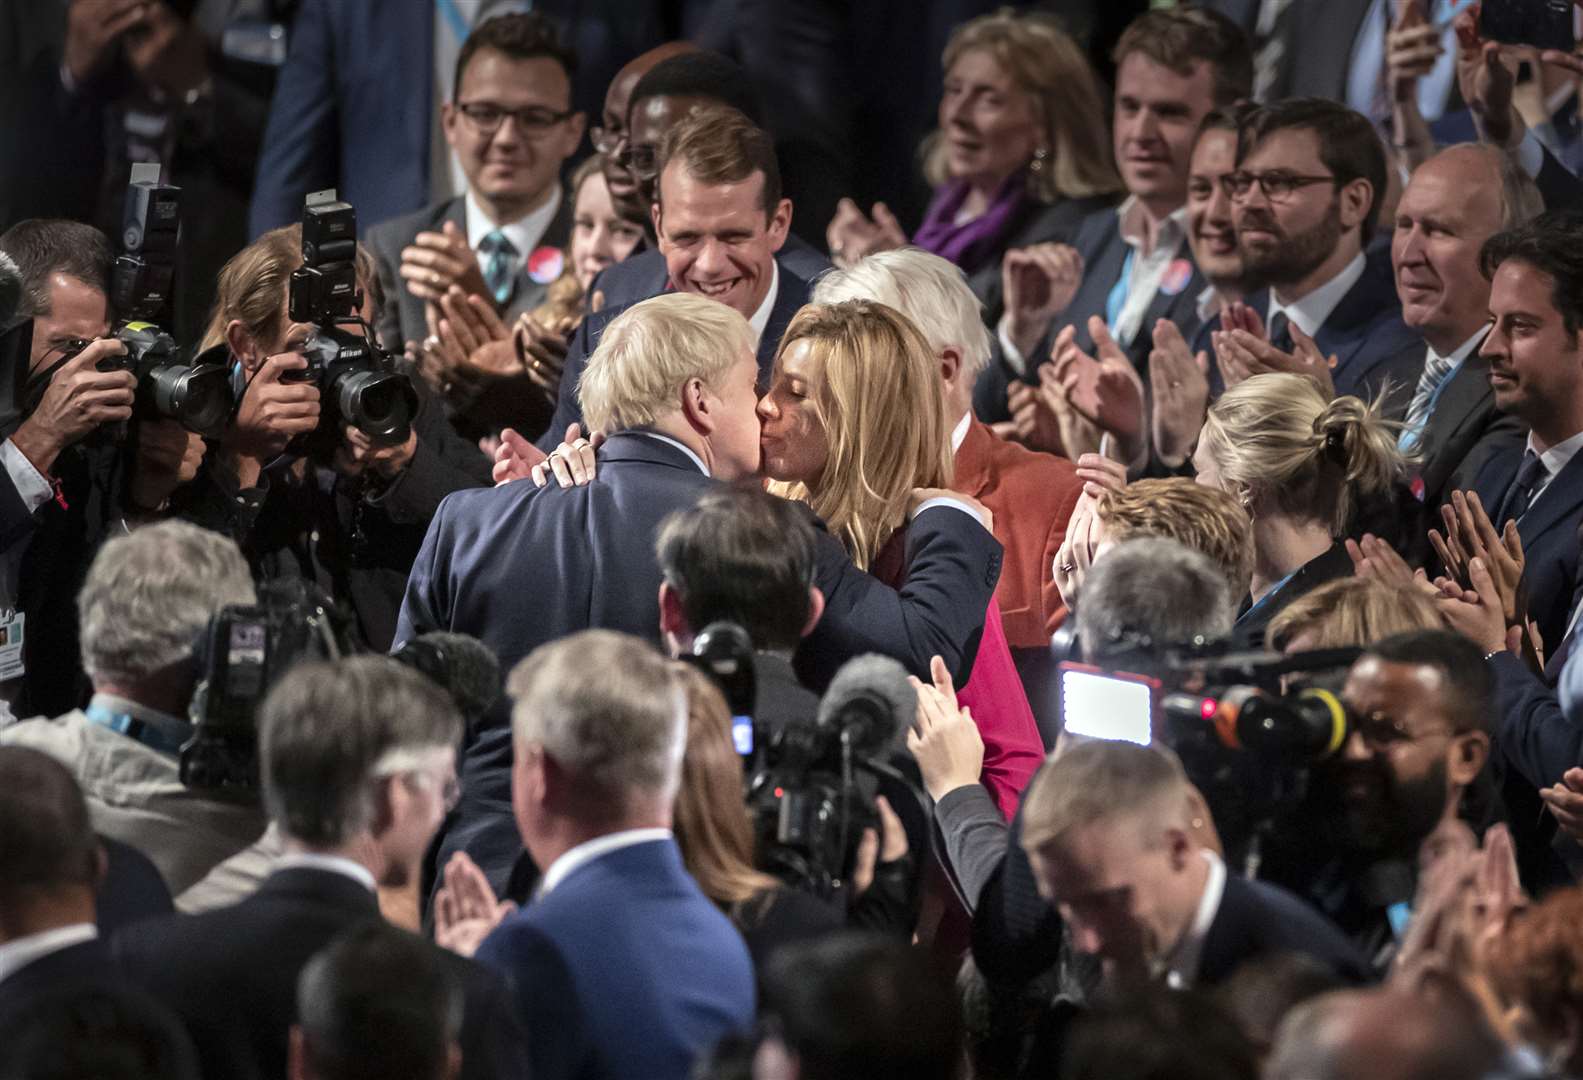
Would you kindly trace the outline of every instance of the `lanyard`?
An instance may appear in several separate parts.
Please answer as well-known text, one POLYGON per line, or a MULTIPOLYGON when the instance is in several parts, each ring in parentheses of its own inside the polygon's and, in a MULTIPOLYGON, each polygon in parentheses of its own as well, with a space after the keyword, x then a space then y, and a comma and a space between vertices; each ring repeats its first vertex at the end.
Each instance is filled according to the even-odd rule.
POLYGON ((1118 280, 1108 294, 1106 304, 1106 326, 1113 331, 1130 291, 1132 274, 1136 249, 1129 245, 1118 280))
POLYGON ((135 740, 156 751, 172 756, 179 756, 182 747, 190 736, 190 732, 178 733, 164 726, 157 726, 151 722, 134 717, 129 714, 114 712, 102 705, 90 704, 84 712, 88 720, 117 733, 135 740))

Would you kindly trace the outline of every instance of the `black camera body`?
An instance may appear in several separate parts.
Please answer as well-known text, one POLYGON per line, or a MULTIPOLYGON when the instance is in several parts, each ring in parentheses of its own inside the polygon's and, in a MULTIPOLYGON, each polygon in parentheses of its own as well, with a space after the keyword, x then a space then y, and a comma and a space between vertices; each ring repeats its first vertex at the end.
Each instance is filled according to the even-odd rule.
MULTIPOLYGON (((126 346, 125 354, 102 358, 95 367, 102 371, 126 370, 137 378, 134 415, 151 419, 175 419, 197 434, 217 437, 223 430, 234 405, 234 391, 225 365, 200 359, 190 363, 182 359, 175 341, 156 326, 145 322, 128 322, 114 336, 126 346)), ((68 360, 89 344, 85 341, 73 344, 67 355, 68 360)))
POLYGON ((122 319, 168 324, 173 310, 177 259, 180 241, 180 188, 161 183, 159 165, 134 164, 124 206, 121 240, 122 251, 114 265, 111 297, 114 308, 122 319))
POLYGON ((302 222, 303 266, 292 273, 288 293, 288 316, 293 322, 314 324, 316 332, 300 350, 308 361, 307 369, 288 373, 281 381, 311 383, 320 391, 320 423, 316 430, 296 439, 289 450, 327 459, 341 440, 342 428, 349 424, 384 446, 406 441, 418 408, 417 394, 408 376, 397 371, 391 358, 378 347, 358 316, 363 297, 356 280, 356 211, 330 190, 307 195, 302 222))
POLYGON ((253 793, 258 787, 257 709, 267 693, 292 666, 304 660, 336 659, 348 652, 345 618, 317 588, 297 578, 260 585, 256 605, 230 605, 213 615, 193 654, 199 677, 188 715, 195 733, 179 754, 181 783, 195 789, 253 793))

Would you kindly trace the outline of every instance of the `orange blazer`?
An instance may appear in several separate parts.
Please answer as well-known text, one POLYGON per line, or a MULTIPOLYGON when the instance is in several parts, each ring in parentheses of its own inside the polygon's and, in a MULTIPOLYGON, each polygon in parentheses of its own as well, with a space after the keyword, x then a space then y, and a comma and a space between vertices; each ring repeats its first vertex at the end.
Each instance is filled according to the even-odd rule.
POLYGON ((1007 641, 1013 647, 1045 647, 1066 614, 1053 579, 1053 564, 1083 486, 1072 462, 1065 458, 1031 450, 998 437, 974 416, 955 458, 953 489, 980 500, 993 513, 993 532, 1004 548, 1003 567, 996 593, 1007 641))

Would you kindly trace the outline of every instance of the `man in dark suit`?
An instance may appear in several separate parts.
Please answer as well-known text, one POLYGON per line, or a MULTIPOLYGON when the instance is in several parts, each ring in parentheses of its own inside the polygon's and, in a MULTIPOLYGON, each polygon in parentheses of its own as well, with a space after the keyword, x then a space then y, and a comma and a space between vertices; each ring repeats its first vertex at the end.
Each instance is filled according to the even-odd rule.
POLYGON ((105 872, 105 857, 93 831, 84 797, 66 767, 42 752, 22 747, 0 747, 0 1044, 10 1045, 2 1032, 42 998, 67 986, 118 985, 122 982, 95 927, 95 892, 105 872))
MULTIPOLYGON (((1263 324, 1268 347, 1286 355, 1294 351, 1293 325, 1314 340, 1323 356, 1334 359, 1329 373, 1337 394, 1353 394, 1372 400, 1388 386, 1398 389, 1390 408, 1398 415, 1407 407, 1410 387, 1416 386, 1424 360, 1422 343, 1403 322, 1385 251, 1372 249, 1387 181, 1384 150, 1366 118, 1335 102, 1321 99, 1295 99, 1260 108, 1245 120, 1240 134, 1237 171, 1226 179, 1232 197, 1239 245, 1248 271, 1270 287, 1250 295, 1246 302, 1263 324)), ((1246 329, 1234 329, 1212 338, 1223 372, 1229 363, 1243 361, 1247 375, 1275 369, 1256 361, 1247 365, 1244 354, 1260 352, 1262 344, 1246 329)))
POLYGON ((663 656, 637 639, 607 630, 591 630, 539 647, 512 670, 507 684, 513 703, 513 810, 524 847, 544 872, 531 903, 503 920, 477 950, 477 958, 512 984, 523 1029, 531 1032, 532 1075, 538 1080, 644 1077, 685 1080, 697 1056, 727 1034, 745 1033, 755 1017, 752 962, 740 934, 687 873, 670 829, 687 719, 679 688, 663 656))
MULTIPOLYGON (((536 645, 587 627, 613 628, 658 641, 660 581, 653 545, 660 521, 714 487, 756 477, 760 459, 755 362, 750 325, 731 307, 685 291, 643 301, 609 323, 578 390, 594 430, 615 431, 600 450, 597 478, 585 486, 565 489, 516 483, 443 502, 413 568, 396 638, 400 642, 436 628, 471 633, 493 649, 506 669, 536 645)), ((947 492, 930 493, 951 505, 920 506, 908 529, 909 578, 898 593, 855 568, 834 536, 819 532, 813 583, 826 598, 825 614, 796 654, 803 680, 821 689, 844 660, 865 651, 895 656, 921 676, 937 653, 960 679, 970 667, 982 625, 982 616, 999 576, 1001 553, 970 500, 947 492)), ((503 709, 497 709, 465 747, 463 801, 440 844, 439 864, 464 847, 500 891, 520 846, 510 825, 507 783, 511 750, 503 709)))
MULTIPOLYGON (((695 110, 669 131, 659 157, 659 194, 652 211, 667 274, 655 295, 666 290, 689 292, 726 304, 747 319, 753 330, 761 379, 767 386, 778 342, 794 314, 809 299, 809 282, 783 269, 776 255, 784 244, 794 208, 782 195, 773 142, 737 110, 719 106, 695 110)), ((584 319, 572 339, 561 377, 556 412, 538 445, 545 452, 558 445, 569 424, 583 420, 577 397, 578 383, 603 330, 627 308, 608 307, 584 319)))
POLYGON ((1024 800, 1021 840, 1041 896, 1048 902, 1075 952, 1099 957, 1106 981, 1131 975, 1158 978, 1178 988, 1220 984, 1247 960, 1282 952, 1304 952, 1351 982, 1367 979, 1367 964, 1339 930, 1287 891, 1229 873, 1221 858, 1192 840, 1190 786, 1178 760, 1164 748, 1097 739, 1072 746, 1043 766, 1024 800))
POLYGON ((1526 560, 1523 576, 1530 618, 1536 622, 1545 641, 1559 643, 1565 635, 1579 578, 1578 528, 1583 512, 1583 408, 1583 267, 1578 260, 1583 244, 1583 221, 1570 214, 1548 212, 1524 226, 1495 235, 1484 247, 1480 264, 1492 280, 1489 305, 1493 323, 1480 352, 1490 363, 1489 379, 1496 406, 1529 425, 1527 443, 1490 457, 1473 484, 1497 530, 1515 520, 1526 560))
MULTIPOLYGON (((297 1016, 297 978, 310 958, 344 930, 380 918, 377 886, 401 886, 415 877, 420 859, 455 792, 455 749, 462 723, 448 695, 415 671, 385 657, 358 657, 335 664, 299 666, 267 696, 259 715, 260 769, 264 800, 285 838, 287 853, 254 895, 232 907, 134 925, 115 938, 115 954, 129 977, 180 1016, 197 1044, 205 1075, 264 1079, 286 1075, 289 1031, 297 1016)), ((462 1077, 496 1078, 526 1075, 524 1053, 504 986, 472 963, 442 954, 465 991, 462 1077)))
POLYGON ((1118 43, 1113 152, 1129 197, 1117 208, 1098 211, 1085 219, 1058 262, 1027 261, 1006 273, 1005 314, 997 328, 1002 363, 990 365, 975 394, 976 412, 985 422, 1007 418, 1007 387, 1014 379, 1037 383, 1037 371, 1062 329, 1072 327, 1075 346, 1091 356, 1095 350, 1088 319, 1099 316, 1138 370, 1146 372, 1154 323, 1169 318, 1190 338, 1198 323, 1197 300, 1205 285, 1187 246, 1185 214, 1189 161, 1201 120, 1214 108, 1227 107, 1249 94, 1253 72, 1246 38, 1236 26, 1217 13, 1188 9, 1151 11, 1132 22, 1118 43))
POLYGON ((582 140, 585 118, 572 108, 571 81, 577 58, 556 39, 554 28, 539 14, 511 14, 489 19, 469 35, 458 56, 454 99, 442 105, 443 131, 467 178, 467 192, 375 227, 368 235, 385 298, 377 321, 384 347, 396 352, 432 333, 441 313, 437 306, 452 286, 487 300, 505 321, 538 305, 566 262, 573 207, 561 190, 560 169, 582 140))

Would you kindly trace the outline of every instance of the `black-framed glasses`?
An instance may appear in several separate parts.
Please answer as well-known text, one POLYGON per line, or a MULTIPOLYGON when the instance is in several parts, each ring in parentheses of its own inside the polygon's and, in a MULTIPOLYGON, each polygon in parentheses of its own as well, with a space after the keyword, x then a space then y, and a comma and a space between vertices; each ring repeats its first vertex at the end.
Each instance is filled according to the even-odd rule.
POLYGON ((628 145, 616 156, 619 163, 640 180, 647 181, 655 178, 659 171, 658 154, 654 147, 646 145, 628 145))
POLYGON ((543 134, 572 116, 576 110, 558 111, 538 106, 531 106, 519 109, 509 109, 491 103, 469 102, 456 105, 461 113, 480 134, 489 135, 497 132, 507 116, 513 118, 519 131, 529 135, 543 134))
POLYGON ((606 157, 614 157, 618 149, 626 138, 625 132, 607 130, 602 126, 593 126, 589 132, 591 142, 597 152, 606 157))
POLYGON ((1272 170, 1258 174, 1247 170, 1238 170, 1220 177, 1221 188, 1230 199, 1245 199, 1256 184, 1270 202, 1280 202, 1290 198, 1295 191, 1303 187, 1324 183, 1336 184, 1341 181, 1335 175, 1312 176, 1298 174, 1283 170, 1272 170))

